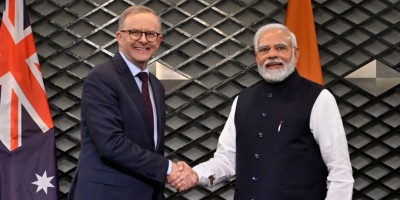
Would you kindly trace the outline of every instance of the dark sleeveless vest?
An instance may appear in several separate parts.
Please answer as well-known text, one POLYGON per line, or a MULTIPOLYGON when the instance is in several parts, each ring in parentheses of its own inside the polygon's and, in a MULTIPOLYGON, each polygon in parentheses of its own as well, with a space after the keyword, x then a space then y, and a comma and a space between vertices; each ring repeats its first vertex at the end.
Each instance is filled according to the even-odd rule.
POLYGON ((235 124, 237 133, 236 142, 237 147, 236 162, 235 200, 253 199, 258 200, 322 200, 326 197, 327 187, 326 183, 328 172, 320 154, 320 150, 309 128, 311 110, 318 96, 323 88, 319 85, 303 78, 295 71, 281 83, 275 84, 270 84, 265 81, 261 81, 253 86, 244 90, 239 96, 235 116, 235 124))

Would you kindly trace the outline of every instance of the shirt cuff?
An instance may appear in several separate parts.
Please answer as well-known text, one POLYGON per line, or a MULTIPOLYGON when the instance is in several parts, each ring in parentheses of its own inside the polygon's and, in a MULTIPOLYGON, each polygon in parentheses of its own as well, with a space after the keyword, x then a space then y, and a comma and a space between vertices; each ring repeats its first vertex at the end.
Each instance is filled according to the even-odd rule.
POLYGON ((172 163, 169 159, 168 171, 167 169, 167 175, 170 175, 172 170, 172 163))
POLYGON ((214 175, 212 174, 207 173, 209 172, 205 172, 201 166, 195 166, 193 169, 196 173, 198 176, 199 180, 197 184, 204 187, 210 187, 213 185, 210 182, 209 178, 207 177, 212 176, 214 175))

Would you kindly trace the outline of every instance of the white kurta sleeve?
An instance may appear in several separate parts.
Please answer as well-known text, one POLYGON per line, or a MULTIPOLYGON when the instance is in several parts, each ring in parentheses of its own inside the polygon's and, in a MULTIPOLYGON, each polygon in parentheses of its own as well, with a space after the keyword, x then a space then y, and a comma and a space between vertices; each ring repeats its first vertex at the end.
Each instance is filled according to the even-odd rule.
POLYGON ((327 179, 328 192, 327 195, 326 200, 351 200, 352 198, 353 185, 354 181, 352 174, 352 169, 350 161, 347 141, 341 117, 334 97, 328 90, 324 89, 318 97, 313 107, 310 118, 310 127, 316 141, 319 145, 322 157, 327 167, 329 173, 327 179))
POLYGON ((235 175, 236 141, 236 129, 234 119, 237 101, 237 96, 232 105, 230 114, 223 129, 219 138, 216 152, 214 153, 214 157, 209 160, 194 167, 193 169, 197 174, 199 178, 199 185, 206 186, 211 186, 219 183, 228 180, 235 175), (211 176, 215 178, 211 185, 209 178, 211 176))

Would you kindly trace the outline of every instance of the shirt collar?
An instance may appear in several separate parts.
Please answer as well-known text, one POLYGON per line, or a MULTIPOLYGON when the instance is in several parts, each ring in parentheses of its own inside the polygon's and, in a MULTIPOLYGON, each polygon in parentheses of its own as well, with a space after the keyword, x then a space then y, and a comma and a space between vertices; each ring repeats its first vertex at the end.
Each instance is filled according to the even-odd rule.
POLYGON ((120 51, 119 52, 121 55, 123 59, 127 65, 133 76, 135 77, 138 73, 143 72, 149 73, 149 70, 147 66, 145 70, 141 71, 139 67, 138 67, 133 63, 126 58, 124 54, 120 51))

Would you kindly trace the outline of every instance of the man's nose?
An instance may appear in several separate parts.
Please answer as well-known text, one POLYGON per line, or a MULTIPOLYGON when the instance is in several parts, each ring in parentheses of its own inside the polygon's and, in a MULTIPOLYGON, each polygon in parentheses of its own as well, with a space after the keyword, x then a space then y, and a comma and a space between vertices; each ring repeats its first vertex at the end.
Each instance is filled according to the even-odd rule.
POLYGON ((272 49, 267 53, 267 57, 271 59, 272 58, 277 58, 279 53, 274 49, 272 49))
POLYGON ((139 37, 139 42, 147 43, 148 42, 146 36, 145 32, 142 32, 141 35, 140 39, 139 37))

